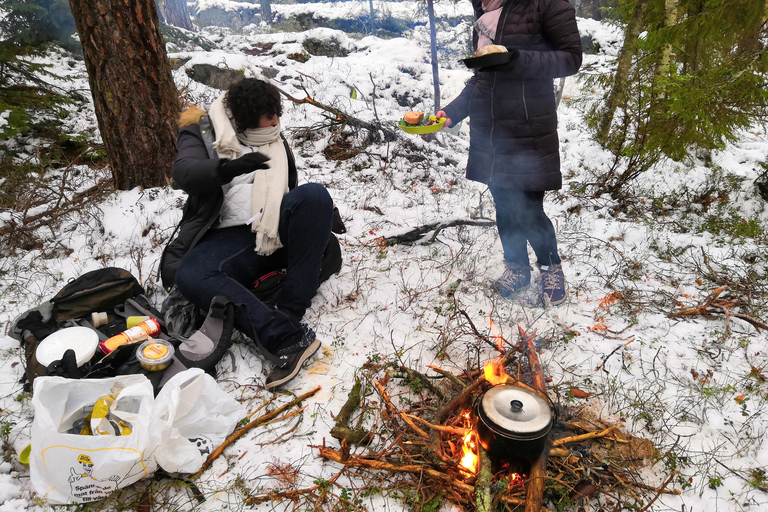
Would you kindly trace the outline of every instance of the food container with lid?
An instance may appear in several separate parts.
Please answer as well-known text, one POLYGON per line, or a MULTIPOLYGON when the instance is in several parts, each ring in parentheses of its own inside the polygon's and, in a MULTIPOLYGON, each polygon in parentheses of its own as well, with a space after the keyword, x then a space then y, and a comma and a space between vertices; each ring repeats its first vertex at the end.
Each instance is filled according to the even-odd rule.
POLYGON ((531 389, 512 384, 502 384, 493 387, 477 398, 475 408, 478 438, 484 449, 491 455, 510 460, 535 460, 542 453, 550 431, 554 425, 554 412, 547 397, 531 389))
POLYGON ((168 341, 160 339, 151 339, 142 343, 138 348, 136 352, 136 356, 143 369, 150 371, 158 371, 163 370, 171 364, 175 350, 173 345, 168 341))
POLYGON ((36 348, 36 354, 37 362, 46 367, 56 360, 60 360, 68 349, 72 349, 75 353, 76 363, 78 367, 82 366, 89 361, 94 355, 99 342, 99 337, 96 331, 87 327, 78 326, 64 328, 53 333, 42 340, 36 348))

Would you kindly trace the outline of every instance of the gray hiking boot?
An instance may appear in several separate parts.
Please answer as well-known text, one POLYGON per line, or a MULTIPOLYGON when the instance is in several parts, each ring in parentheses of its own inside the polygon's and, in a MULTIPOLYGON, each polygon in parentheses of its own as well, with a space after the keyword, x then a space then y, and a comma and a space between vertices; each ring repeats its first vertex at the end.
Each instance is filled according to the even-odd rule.
POLYGON ((541 284, 543 298, 551 306, 556 306, 562 304, 565 300, 567 296, 567 289, 561 264, 554 265, 539 265, 540 273, 539 280, 541 284))
POLYGON ((290 353, 286 355, 279 355, 282 364, 273 368, 266 380, 265 386, 267 390, 273 390, 285 384, 297 376, 303 363, 307 361, 321 346, 321 341, 317 339, 308 340, 306 346, 303 342, 298 351, 290 353))
POLYGON ((505 269, 503 274, 495 283, 495 288, 498 293, 504 297, 508 297, 514 294, 520 293, 529 287, 531 278, 531 267, 520 265, 516 263, 505 261, 505 269))

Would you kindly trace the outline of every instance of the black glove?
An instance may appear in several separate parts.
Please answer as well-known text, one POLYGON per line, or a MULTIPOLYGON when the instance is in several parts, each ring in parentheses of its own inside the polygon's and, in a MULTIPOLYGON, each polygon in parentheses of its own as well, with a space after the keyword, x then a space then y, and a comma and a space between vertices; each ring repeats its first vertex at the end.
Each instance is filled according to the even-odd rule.
POLYGON ((268 169, 269 167, 266 163, 270 159, 266 156, 256 151, 251 153, 247 153, 234 160, 225 159, 221 159, 218 167, 218 171, 223 183, 228 183, 238 176, 244 174, 251 172, 257 169, 268 169))
MULTIPOLYGON (((519 50, 512 48, 507 48, 508 52, 506 55, 510 55, 510 59, 505 63, 492 66, 488 66, 484 67, 478 69, 479 72, 488 72, 509 71, 513 69, 519 57, 519 50)), ((504 55, 506 54, 500 53, 502 54, 492 54, 495 55, 504 55)))

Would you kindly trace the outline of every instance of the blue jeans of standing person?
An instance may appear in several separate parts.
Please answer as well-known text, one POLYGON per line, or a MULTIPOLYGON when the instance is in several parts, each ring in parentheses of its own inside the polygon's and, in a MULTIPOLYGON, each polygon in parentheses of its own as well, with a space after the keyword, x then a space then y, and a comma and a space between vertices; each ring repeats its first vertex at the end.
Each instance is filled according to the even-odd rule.
POLYGON ((235 319, 236 328, 252 339, 257 341, 270 353, 278 356, 296 351, 308 331, 299 323, 318 288, 322 257, 331 233, 333 205, 330 195, 322 185, 310 183, 295 188, 283 197, 280 209, 279 234, 283 247, 267 257, 255 253, 256 234, 246 225, 210 230, 183 259, 176 274, 176 284, 183 295, 206 312, 214 296, 224 295, 236 304, 243 304, 246 308, 238 308, 235 319), (251 291, 253 282, 268 272, 285 267, 286 272, 281 281, 282 292, 274 308, 261 302, 251 291))
POLYGON ((543 210, 544 191, 523 191, 493 186, 489 186, 496 205, 496 220, 505 260, 522 266, 530 267, 527 245, 529 242, 537 258, 538 265, 553 265, 560 264, 561 260, 558 254, 556 236, 553 224, 543 210))

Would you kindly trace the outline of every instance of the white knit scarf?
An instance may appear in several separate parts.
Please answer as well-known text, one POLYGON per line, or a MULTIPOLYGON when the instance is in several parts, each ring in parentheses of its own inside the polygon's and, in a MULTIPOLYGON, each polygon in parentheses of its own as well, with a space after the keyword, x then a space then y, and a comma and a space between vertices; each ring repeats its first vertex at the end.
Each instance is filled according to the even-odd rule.
POLYGON ((478 40, 477 49, 493 44, 493 39, 495 38, 499 19, 504 0, 485 0, 481 1, 484 14, 475 22, 474 26, 478 33, 478 40))
POLYGON ((256 252, 261 255, 269 255, 283 246, 280 240, 278 231, 279 225, 280 207, 283 197, 288 191, 288 158, 280 134, 281 126, 249 129, 242 132, 236 132, 232 118, 223 102, 224 93, 210 106, 209 115, 217 140, 212 144, 221 158, 237 159, 243 153, 240 143, 255 148, 270 159, 268 163, 270 169, 259 169, 255 171, 252 192, 251 230, 257 234, 256 245, 256 252))

